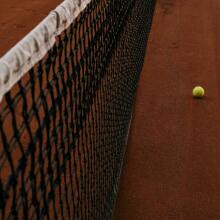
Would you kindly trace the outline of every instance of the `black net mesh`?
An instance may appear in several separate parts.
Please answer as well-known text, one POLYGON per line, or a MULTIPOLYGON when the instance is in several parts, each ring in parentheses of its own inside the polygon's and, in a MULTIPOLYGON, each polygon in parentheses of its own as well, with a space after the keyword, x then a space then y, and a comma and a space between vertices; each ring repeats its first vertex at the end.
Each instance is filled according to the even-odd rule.
POLYGON ((143 62, 147 38, 150 28, 155 1, 151 0, 93 0, 81 13, 71 26, 58 37, 55 45, 42 60, 35 65, 5 96, 0 105, 0 219, 90 219, 111 219, 117 192, 119 179, 131 116, 136 87, 143 62))

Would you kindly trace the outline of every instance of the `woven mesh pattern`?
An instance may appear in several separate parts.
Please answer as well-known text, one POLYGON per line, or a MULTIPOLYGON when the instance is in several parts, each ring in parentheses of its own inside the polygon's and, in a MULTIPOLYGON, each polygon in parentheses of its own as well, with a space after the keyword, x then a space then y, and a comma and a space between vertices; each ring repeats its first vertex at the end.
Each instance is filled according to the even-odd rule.
POLYGON ((56 43, 43 59, 34 66, 4 97, 0 105, 0 219, 92 219, 96 220, 111 219, 117 192, 123 157, 126 147, 127 136, 137 84, 142 66, 155 3, 151 0, 93 0, 69 27, 56 39, 56 43))

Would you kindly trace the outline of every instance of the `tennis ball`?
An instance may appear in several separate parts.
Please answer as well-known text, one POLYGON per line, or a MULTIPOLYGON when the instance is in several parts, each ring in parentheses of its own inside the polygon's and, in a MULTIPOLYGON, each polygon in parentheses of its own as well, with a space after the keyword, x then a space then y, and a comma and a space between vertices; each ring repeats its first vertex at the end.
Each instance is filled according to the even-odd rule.
POLYGON ((201 87, 201 86, 198 86, 194 87, 194 88, 192 92, 193 96, 193 97, 197 98, 201 98, 205 95, 205 91, 204 88, 201 87))

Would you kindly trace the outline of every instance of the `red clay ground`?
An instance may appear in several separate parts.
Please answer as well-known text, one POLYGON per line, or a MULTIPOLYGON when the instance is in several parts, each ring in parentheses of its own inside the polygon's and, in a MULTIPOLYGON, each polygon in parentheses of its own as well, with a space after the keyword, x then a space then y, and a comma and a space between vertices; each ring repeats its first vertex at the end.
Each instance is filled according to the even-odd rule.
POLYGON ((122 175, 118 202, 115 212, 115 220, 149 220, 171 220, 175 219, 188 220, 210 220, 220 219, 220 4, 219 0, 192 0, 188 1, 182 0, 157 0, 157 7, 147 51, 148 53, 139 84, 130 137, 122 175), (198 84, 206 87, 207 97, 202 100, 194 100, 191 96, 192 87, 198 84))
POLYGON ((1 0, 0 9, 0 57, 19 41, 41 21, 47 16, 50 11, 54 9, 57 5, 64 1, 62 0, 1 0))

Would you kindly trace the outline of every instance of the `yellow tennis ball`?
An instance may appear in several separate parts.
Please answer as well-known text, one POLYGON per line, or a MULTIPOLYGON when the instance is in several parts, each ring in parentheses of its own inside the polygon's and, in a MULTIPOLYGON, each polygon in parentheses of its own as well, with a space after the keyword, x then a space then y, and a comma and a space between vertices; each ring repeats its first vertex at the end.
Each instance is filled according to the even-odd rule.
POLYGON ((193 97, 197 98, 201 98, 205 95, 205 91, 204 88, 201 87, 201 86, 198 86, 194 87, 194 88, 192 92, 193 96, 193 97))

